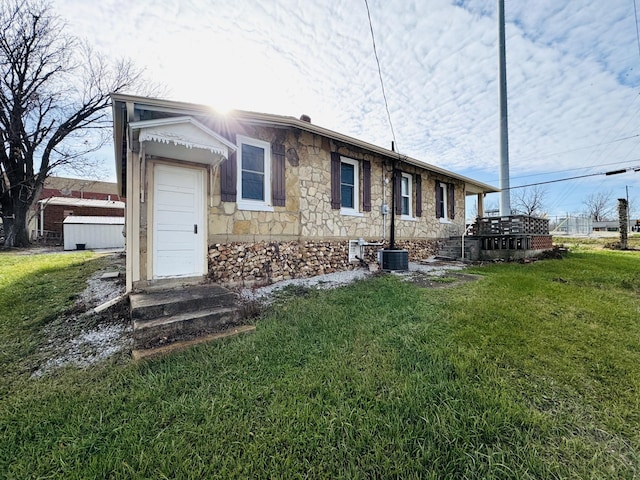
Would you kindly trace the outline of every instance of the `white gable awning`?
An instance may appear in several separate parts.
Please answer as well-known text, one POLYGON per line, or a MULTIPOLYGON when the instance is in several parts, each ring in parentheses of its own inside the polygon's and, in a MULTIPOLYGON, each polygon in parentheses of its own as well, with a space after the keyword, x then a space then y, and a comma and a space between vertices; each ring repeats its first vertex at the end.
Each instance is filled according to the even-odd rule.
POLYGON ((235 152, 236 146, 232 143, 193 118, 189 116, 183 116, 133 122, 129 124, 132 131, 138 132, 138 141, 144 145, 146 154, 169 158, 207 164, 214 166, 228 158, 229 154, 235 152))

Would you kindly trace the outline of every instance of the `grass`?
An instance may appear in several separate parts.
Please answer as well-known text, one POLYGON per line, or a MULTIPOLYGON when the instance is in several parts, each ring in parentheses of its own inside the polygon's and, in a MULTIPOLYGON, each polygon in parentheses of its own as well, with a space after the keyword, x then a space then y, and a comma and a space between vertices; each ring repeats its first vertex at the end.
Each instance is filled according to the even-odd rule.
MULTIPOLYGON (((564 259, 522 264, 498 264, 470 270, 484 279, 445 289, 423 289, 388 274, 333 291, 286 291, 259 320, 254 334, 204 345, 161 359, 126 365, 108 363, 85 370, 70 369, 32 381, 18 369, 8 369, 0 383, 12 382, 12 389, 0 402, 0 478, 596 478, 633 478, 640 475, 640 297, 639 252, 581 249, 564 259)), ((51 280, 61 286, 65 277, 70 284, 57 296, 49 292, 48 302, 63 309, 73 295, 70 279, 93 267, 87 257, 65 257, 71 266, 50 269, 51 280)), ((2 335, 38 337, 48 315, 43 308, 38 322, 1 321, 2 335)), ((30 309, 42 303, 36 288, 30 302, 14 298, 14 310, 31 318, 30 309)), ((18 274, 23 289, 38 281, 40 269, 18 274)), ((34 346, 29 343, 11 346, 9 360, 18 360, 34 346)), ((3 275, 12 276, 9 257, 1 257, 3 275)), ((16 288, 2 276, 3 290, 16 288)))
MULTIPOLYGON (((577 237, 572 237, 558 236, 554 237, 554 243, 559 244, 563 244, 575 250, 581 249, 592 250, 595 248, 602 248, 607 245, 613 245, 619 243, 620 239, 619 235, 600 237, 599 236, 577 237)), ((628 249, 640 249, 640 234, 632 232, 628 236, 628 249)))
POLYGON ((44 342, 43 328, 73 304, 78 295, 85 287, 86 278, 103 264, 104 260, 95 256, 90 252, 61 254, 33 255, 2 252, 0 256, 0 327, 0 375, 6 382, 0 382, 0 394, 4 393, 6 387, 12 384, 14 380, 29 372, 34 366, 34 355, 44 342))

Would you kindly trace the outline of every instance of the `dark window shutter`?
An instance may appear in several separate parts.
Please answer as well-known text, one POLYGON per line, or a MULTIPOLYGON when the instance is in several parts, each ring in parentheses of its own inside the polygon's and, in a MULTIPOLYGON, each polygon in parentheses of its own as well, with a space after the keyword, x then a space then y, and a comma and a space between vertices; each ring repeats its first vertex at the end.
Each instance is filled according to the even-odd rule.
POLYGON ((331 152, 331 209, 340 209, 341 205, 340 170, 341 165, 340 156, 338 152, 331 152))
POLYGON ((285 173, 285 148, 283 144, 274 143, 271 147, 272 153, 272 201, 274 206, 285 206, 286 202, 285 173))
POLYGON ((363 211, 371 211, 371 162, 366 160, 362 161, 363 169, 363 211))
POLYGON ((416 217, 422 217, 422 183, 420 174, 415 174, 416 190, 416 207, 415 211, 416 217))
POLYGON ((402 215, 402 194, 401 190, 402 174, 400 170, 395 170, 394 175, 395 204, 395 215, 402 215))
POLYGON ((234 152, 229 154, 228 158, 221 163, 220 168, 221 194, 221 200, 225 202, 236 202, 236 191, 237 169, 237 159, 236 161, 237 154, 234 152))
POLYGON ((442 211, 443 209, 443 205, 442 190, 440 186, 440 182, 437 180, 435 180, 435 195, 436 199, 435 204, 435 212, 436 218, 442 218, 444 215, 442 211))
POLYGON ((456 217, 454 217, 455 211, 455 194, 454 185, 449 183, 448 188, 448 218, 452 220, 456 217))

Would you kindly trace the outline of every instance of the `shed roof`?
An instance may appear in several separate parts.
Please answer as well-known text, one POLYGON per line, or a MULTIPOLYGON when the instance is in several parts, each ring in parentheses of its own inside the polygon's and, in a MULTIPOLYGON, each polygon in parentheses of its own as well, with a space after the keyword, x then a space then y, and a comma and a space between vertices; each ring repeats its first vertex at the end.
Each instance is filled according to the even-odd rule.
POLYGON ((72 197, 51 197, 38 201, 38 203, 46 205, 72 206, 77 207, 111 208, 112 209, 125 209, 125 202, 108 200, 87 199, 72 197))
POLYGON ((70 215, 65 218, 63 222, 65 224, 90 224, 113 225, 124 225, 125 221, 124 217, 98 216, 78 216, 70 215))

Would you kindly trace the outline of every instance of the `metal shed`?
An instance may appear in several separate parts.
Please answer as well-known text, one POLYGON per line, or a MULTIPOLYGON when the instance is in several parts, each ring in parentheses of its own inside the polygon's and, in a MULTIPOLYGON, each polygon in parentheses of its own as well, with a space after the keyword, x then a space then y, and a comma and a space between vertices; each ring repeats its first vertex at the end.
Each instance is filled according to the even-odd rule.
POLYGON ((114 248, 124 248, 125 244, 125 239, 123 235, 124 217, 88 216, 67 216, 63 222, 63 228, 64 250, 89 249, 114 248))

